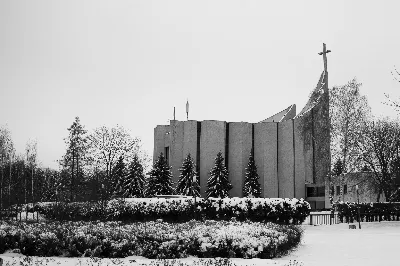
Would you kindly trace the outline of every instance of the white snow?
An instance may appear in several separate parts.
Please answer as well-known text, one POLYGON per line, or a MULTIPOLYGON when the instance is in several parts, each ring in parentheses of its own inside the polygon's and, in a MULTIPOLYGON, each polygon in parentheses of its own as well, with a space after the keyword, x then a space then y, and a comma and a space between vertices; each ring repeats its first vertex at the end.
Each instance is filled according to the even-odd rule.
MULTIPOLYGON (((3 265, 32 265, 55 266, 102 266, 111 265, 128 266, 126 265, 135 266, 140 266, 150 264, 152 260, 141 257, 134 256, 121 259, 110 259, 88 258, 73 258, 51 257, 29 257, 29 261, 26 256, 20 254, 6 253, 0 255, 3 260, 3 265)), ((284 260, 280 261, 259 259, 243 259, 235 258, 231 261, 238 266, 252 265, 257 266, 301 266, 304 264, 284 260)), ((180 259, 180 261, 190 265, 198 258, 190 258, 180 259)))
MULTIPOLYGON (((301 245, 295 250, 286 256, 272 260, 268 260, 254 259, 250 260, 242 259, 232 259, 236 265, 255 265, 259 266, 278 265, 331 266, 329 265, 373 266, 380 265, 391 266, 400 265, 399 251, 400 231, 400 222, 375 222, 371 223, 361 223, 362 229, 358 230, 358 224, 356 223, 357 230, 350 230, 348 224, 312 226, 303 225, 305 232, 301 245), (293 260, 304 262, 296 264, 293 260)), ((117 261, 108 259, 72 258, 60 258, 54 257, 48 258, 32 257, 32 261, 28 265, 46 265, 50 266, 55 265, 65 266, 86 265, 115 265, 117 261)), ((4 265, 19 265, 19 262, 25 258, 22 255, 9 253, 0 255, 4 260, 4 265)), ((120 260, 121 264, 117 265, 137 265, 150 263, 152 261, 141 257, 129 257, 120 260)), ((181 260, 187 263, 193 262, 197 258, 187 258, 181 260)))
POLYGON ((305 266, 323 265, 325 266, 336 265, 345 266, 347 265, 356 266, 360 265, 365 266, 375 266, 379 265, 390 266, 400 266, 399 248, 400 234, 400 222, 374 222, 370 223, 361 223, 361 231, 358 227, 358 223, 355 223, 357 230, 349 229, 348 223, 333 225, 309 226, 303 226, 305 233, 301 244, 297 249, 286 256, 277 260, 299 260, 303 262, 305 266))

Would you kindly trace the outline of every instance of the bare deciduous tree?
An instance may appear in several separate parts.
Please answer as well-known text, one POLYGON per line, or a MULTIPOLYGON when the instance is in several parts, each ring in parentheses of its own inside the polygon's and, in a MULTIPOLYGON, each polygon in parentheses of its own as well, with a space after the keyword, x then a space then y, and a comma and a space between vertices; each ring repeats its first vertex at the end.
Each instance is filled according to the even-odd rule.
MULTIPOLYGON (((34 173, 37 161, 37 141, 35 140, 30 140, 26 145, 26 156, 27 164, 30 169, 31 173, 31 198, 33 204, 34 202, 34 173)), ((27 184, 25 184, 25 201, 25 205, 27 202, 27 196, 26 194, 27 184)), ((26 183, 27 178, 25 178, 25 183, 26 183)), ((28 212, 27 211, 27 215, 26 218, 28 216, 28 212)))
POLYGON ((399 159, 399 151, 400 141, 399 137, 400 133, 400 126, 399 122, 387 118, 385 119, 378 119, 365 123, 364 130, 360 136, 360 140, 357 144, 360 151, 359 159, 363 162, 367 164, 374 174, 375 181, 378 187, 379 192, 378 195, 378 200, 383 191, 387 201, 391 201, 395 186, 394 182, 395 174, 395 170, 393 167, 399 159))
POLYGON ((1 173, 0 202, 0 210, 3 209, 3 200, 4 190, 3 192, 4 184, 4 168, 6 164, 7 157, 10 161, 10 180, 11 178, 11 159, 14 149, 10 131, 5 127, 1 127, 0 130, 0 145, 1 173))
POLYGON ((358 154, 359 154, 357 142, 359 141, 359 136, 363 129, 364 125, 370 116, 370 109, 366 97, 360 94, 360 88, 362 84, 357 82, 358 81, 354 78, 345 85, 339 87, 335 87, 330 90, 330 106, 331 128, 331 152, 333 161, 341 160, 344 173, 345 172, 351 172, 358 169, 360 167, 357 163, 358 154))
MULTIPOLYGON (((111 176, 113 167, 120 156, 123 156, 127 160, 131 160, 135 154, 140 152, 139 140, 136 138, 132 138, 128 132, 123 127, 119 126, 111 128, 104 126, 96 128, 89 138, 90 155, 95 168, 105 170, 106 175, 105 186, 109 189, 112 176, 111 176)), ((110 194, 111 190, 106 193, 110 194)))

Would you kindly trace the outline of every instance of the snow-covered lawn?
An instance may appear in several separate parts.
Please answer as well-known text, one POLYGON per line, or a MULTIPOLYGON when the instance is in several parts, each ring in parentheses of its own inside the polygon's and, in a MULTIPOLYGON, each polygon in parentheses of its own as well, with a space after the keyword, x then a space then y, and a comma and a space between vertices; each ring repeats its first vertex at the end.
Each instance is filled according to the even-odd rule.
POLYGON ((282 258, 275 260, 298 260, 303 261, 305 266, 312 266, 316 265, 321 266, 337 265, 344 266, 348 265, 355 266, 361 265, 364 266, 400 266, 400 254, 399 250, 400 244, 400 222, 375 222, 371 223, 361 223, 362 230, 358 230, 358 223, 355 223, 357 230, 350 230, 348 224, 327 225, 315 226, 304 226, 305 232, 302 243, 297 250, 282 258))

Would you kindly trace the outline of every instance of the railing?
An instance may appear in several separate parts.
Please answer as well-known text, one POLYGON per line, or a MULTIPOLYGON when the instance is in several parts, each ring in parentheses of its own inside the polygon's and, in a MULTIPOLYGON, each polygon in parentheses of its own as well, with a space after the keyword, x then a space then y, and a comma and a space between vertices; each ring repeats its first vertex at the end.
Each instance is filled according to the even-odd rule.
POLYGON ((337 213, 332 214, 329 212, 312 212, 306 219, 304 223, 302 224, 313 225, 327 225, 338 224, 340 223, 339 218, 337 213))
MULTIPOLYGON (((354 223, 359 221, 357 217, 350 217, 342 216, 342 222, 340 221, 338 213, 331 214, 328 210, 324 212, 311 212, 310 214, 303 223, 305 225, 330 225, 342 223, 354 223)), ((400 221, 400 213, 389 214, 367 213, 360 213, 361 222, 370 222, 393 221, 400 221)))

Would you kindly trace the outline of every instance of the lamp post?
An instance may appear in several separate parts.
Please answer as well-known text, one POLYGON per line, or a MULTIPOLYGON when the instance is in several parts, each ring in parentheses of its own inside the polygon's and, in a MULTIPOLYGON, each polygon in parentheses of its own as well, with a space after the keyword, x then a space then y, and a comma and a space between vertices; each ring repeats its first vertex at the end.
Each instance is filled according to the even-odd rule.
POLYGON ((196 213, 197 211, 197 207, 196 196, 195 189, 197 184, 197 180, 196 176, 193 176, 192 183, 192 192, 194 199, 194 215, 196 220, 197 216, 196 213))
POLYGON ((357 201, 358 202, 357 207, 358 215, 359 229, 361 229, 360 217, 360 213, 359 198, 359 193, 358 189, 359 189, 358 185, 356 185, 357 201))
POLYGON ((105 204, 105 197, 104 184, 102 184, 101 187, 101 207, 102 215, 104 214, 105 204))

